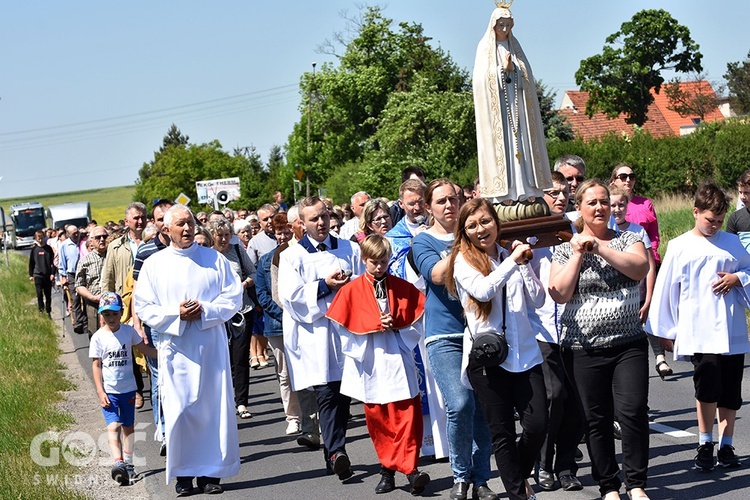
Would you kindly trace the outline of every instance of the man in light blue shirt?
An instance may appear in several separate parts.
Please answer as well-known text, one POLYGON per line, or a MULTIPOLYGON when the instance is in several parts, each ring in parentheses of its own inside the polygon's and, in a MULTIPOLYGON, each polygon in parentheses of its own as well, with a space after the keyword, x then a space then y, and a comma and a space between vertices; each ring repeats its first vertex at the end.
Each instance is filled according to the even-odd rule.
POLYGON ((74 285, 76 270, 79 258, 78 240, 80 235, 79 230, 75 225, 69 225, 65 227, 68 238, 61 245, 59 251, 59 270, 61 285, 69 291, 70 305, 72 311, 73 325, 74 332, 81 334, 87 331, 87 319, 82 307, 81 302, 74 285))

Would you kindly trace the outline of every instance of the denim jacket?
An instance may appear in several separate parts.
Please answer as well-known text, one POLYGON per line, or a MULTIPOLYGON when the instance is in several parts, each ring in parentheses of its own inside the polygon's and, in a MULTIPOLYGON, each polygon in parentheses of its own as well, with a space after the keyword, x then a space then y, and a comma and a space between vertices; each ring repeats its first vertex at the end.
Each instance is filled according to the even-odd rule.
POLYGON ((282 325, 282 321, 283 311, 276 302, 272 298, 272 290, 271 269, 272 261, 275 251, 272 251, 262 256, 259 260, 255 280, 255 286, 259 304, 263 309, 265 319, 264 336, 268 337, 273 336, 279 336, 283 334, 282 325))

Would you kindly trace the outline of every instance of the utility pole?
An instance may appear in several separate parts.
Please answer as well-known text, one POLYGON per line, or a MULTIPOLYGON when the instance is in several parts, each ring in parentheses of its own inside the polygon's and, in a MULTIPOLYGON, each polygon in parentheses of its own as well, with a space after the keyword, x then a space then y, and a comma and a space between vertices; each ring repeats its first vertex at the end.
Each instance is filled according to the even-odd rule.
MULTIPOLYGON (((310 159, 310 142, 311 120, 311 115, 312 85, 314 84, 315 76, 316 62, 312 62, 313 75, 311 84, 309 88, 308 97, 307 122, 307 148, 308 162, 310 159)), ((306 174, 306 196, 309 197, 310 196, 310 192, 309 171, 310 165, 308 165, 308 171, 306 174)))

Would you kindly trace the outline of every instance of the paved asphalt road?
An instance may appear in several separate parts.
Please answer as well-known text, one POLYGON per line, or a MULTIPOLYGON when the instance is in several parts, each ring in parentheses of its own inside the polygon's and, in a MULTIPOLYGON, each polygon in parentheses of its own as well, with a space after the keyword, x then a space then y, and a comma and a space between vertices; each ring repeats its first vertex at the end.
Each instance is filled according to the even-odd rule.
MULTIPOLYGON (((297 446, 294 437, 283 435, 286 425, 281 408, 274 368, 268 367, 251 373, 251 399, 249 407, 254 416, 248 420, 238 420, 242 463, 241 474, 223 481, 225 492, 222 498, 253 499, 265 498, 319 500, 335 498, 352 499, 376 498, 374 488, 378 480, 379 465, 366 429, 361 404, 353 404, 348 439, 348 452, 352 460, 355 476, 343 484, 334 477, 325 475, 321 451, 308 451, 297 446)), ((735 439, 736 450, 744 461, 740 469, 717 469, 709 473, 699 472, 691 468, 697 441, 691 364, 682 362, 674 362, 675 375, 663 382, 654 373, 650 380, 651 453, 648 492, 652 499, 701 499, 705 498, 744 499, 750 497, 750 422, 746 419, 747 405, 740 411, 735 439)), ((139 443, 136 453, 146 459, 147 466, 140 468, 146 490, 154 498, 175 498, 174 484, 165 485, 164 458, 158 456, 158 443, 152 442, 153 427, 151 408, 148 402, 137 414, 136 421, 146 425, 147 443, 139 443)), ((423 496, 430 498, 447 498, 452 484, 449 464, 423 458, 420 468, 429 473, 432 479, 423 496)), ((540 492, 538 499, 590 500, 598 497, 598 490, 590 475, 590 465, 586 453, 579 474, 585 488, 577 492, 540 492)), ((69 319, 65 322, 66 334, 73 338, 81 364, 90 376, 90 363, 87 357, 88 336, 72 334, 69 319)), ((378 500, 411 498, 404 475, 397 475, 397 490, 387 495, 377 495, 378 500)), ((497 492, 505 492, 495 470, 490 485, 497 492)), ((746 402, 750 396, 747 369, 742 393, 746 402)))

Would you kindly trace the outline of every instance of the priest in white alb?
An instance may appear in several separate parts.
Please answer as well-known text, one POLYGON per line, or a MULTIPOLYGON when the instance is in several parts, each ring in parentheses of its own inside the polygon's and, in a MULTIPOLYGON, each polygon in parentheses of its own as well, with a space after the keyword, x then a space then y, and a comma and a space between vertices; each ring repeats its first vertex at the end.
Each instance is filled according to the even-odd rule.
POLYGON ((240 468, 239 446, 227 336, 225 325, 242 306, 242 285, 226 259, 214 250, 194 244, 195 221, 189 208, 176 204, 165 213, 164 222, 171 239, 171 245, 143 263, 134 297, 135 308, 142 321, 163 333, 159 340, 159 389, 164 415, 167 447, 166 480, 177 479, 175 488, 179 497, 193 492, 192 480, 196 477, 198 489, 205 493, 221 493, 220 479, 236 475, 240 468))
POLYGON ((353 476, 345 446, 350 398, 340 393, 343 363, 340 338, 325 315, 338 290, 352 278, 363 273, 363 266, 360 257, 359 246, 348 240, 338 239, 329 234, 330 216, 326 206, 317 196, 304 198, 300 203, 300 216, 308 233, 301 238, 298 244, 291 246, 280 254, 278 278, 279 286, 279 297, 283 307, 283 328, 284 344, 292 387, 295 392, 313 387, 317 401, 326 467, 343 481, 353 476))

